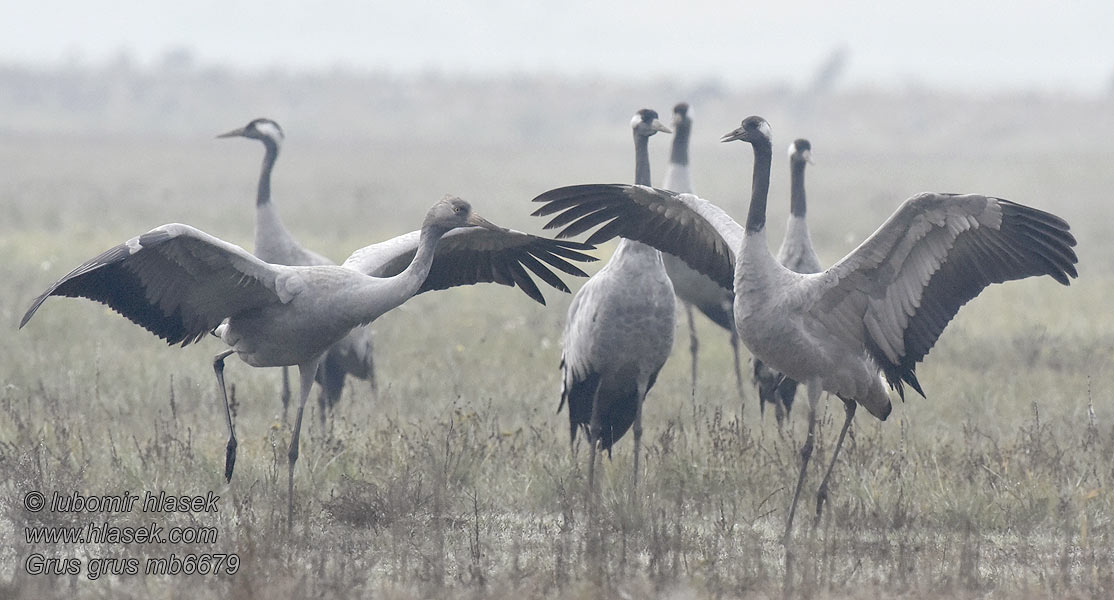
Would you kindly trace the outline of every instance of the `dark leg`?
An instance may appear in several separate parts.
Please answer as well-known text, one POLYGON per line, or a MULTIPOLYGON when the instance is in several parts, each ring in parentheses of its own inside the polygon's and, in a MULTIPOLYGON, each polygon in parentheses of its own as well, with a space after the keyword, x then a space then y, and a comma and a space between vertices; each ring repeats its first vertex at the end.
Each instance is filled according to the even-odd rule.
POLYGON ((369 344, 367 360, 368 372, 368 377, 371 387, 373 396, 373 400, 377 400, 379 395, 378 386, 372 352, 372 346, 369 344))
POLYGON ((691 391, 694 404, 694 412, 695 410, 695 402, 697 382, 698 360, 699 341, 697 336, 694 316, 692 304, 687 302, 683 302, 687 317, 690 334, 690 351, 692 360, 691 367, 691 376, 692 386, 691 391))
POLYGON ((797 505, 807 472, 807 468, 814 447, 817 406, 822 390, 818 379, 809 380, 808 387, 809 415, 807 437, 801 452, 801 468, 787 520, 783 543, 787 546, 791 538, 792 525, 797 505))
POLYGON ((640 384, 637 399, 638 402, 635 419, 633 425, 634 453, 634 459, 632 479, 632 499, 635 490, 637 487, 639 478, 640 458, 641 440, 643 431, 642 424, 642 410, 646 392, 640 384))
POLYGON ((760 359, 754 358, 752 362, 753 380, 758 389, 760 413, 760 419, 764 424, 765 405, 769 402, 771 397, 776 390, 774 387, 775 383, 772 379, 772 372, 764 364, 760 359))
POLYGON ((293 492, 294 470, 299 454, 300 431, 302 423, 305 406, 314 382, 315 376, 321 357, 319 356, 309 362, 299 365, 300 387, 299 407, 288 453, 289 463, 288 494, 288 529, 292 526, 294 503, 293 492))
POLYGON ((742 410, 745 406, 746 399, 745 392, 745 383, 741 364, 740 343, 737 331, 733 327, 730 332, 730 336, 729 340, 732 348, 734 363, 734 367, 737 385, 740 401, 740 421, 742 418, 742 410))
POLYGON ((814 378, 808 382, 809 420, 806 441, 801 452, 802 463, 796 488, 790 509, 783 538, 783 544, 785 548, 785 566, 784 593, 788 598, 793 578, 794 556, 791 544, 792 525, 796 508, 807 472, 807 467, 814 447, 817 406, 822 390, 819 379, 814 378))
POLYGON ((233 423, 223 374, 224 366, 224 359, 234 352, 231 348, 215 355, 213 364, 214 370, 222 397, 226 413, 227 422, 229 433, 229 438, 226 449, 226 464, 225 473, 226 481, 230 482, 233 471, 236 458, 236 453, 238 444, 235 436, 233 423))
POLYGON ((816 514, 813 527, 818 526, 821 517, 823 505, 827 498, 828 492, 828 483, 842 445, 856 410, 857 404, 854 400, 843 399, 845 410, 845 420, 833 451, 832 457, 817 494, 816 514))
POLYGON ((593 393, 593 399, 592 410, 588 430, 588 437, 590 452, 589 457, 589 497, 595 492, 595 467, 598 450, 598 445, 602 435, 602 427, 600 421, 600 410, 598 392, 598 385, 596 389, 593 393))
POLYGON ((281 398, 283 408, 282 417, 282 421, 285 425, 288 412, 288 408, 291 397, 291 390, 290 386, 288 368, 287 366, 282 366, 282 381, 283 385, 282 389, 281 398))

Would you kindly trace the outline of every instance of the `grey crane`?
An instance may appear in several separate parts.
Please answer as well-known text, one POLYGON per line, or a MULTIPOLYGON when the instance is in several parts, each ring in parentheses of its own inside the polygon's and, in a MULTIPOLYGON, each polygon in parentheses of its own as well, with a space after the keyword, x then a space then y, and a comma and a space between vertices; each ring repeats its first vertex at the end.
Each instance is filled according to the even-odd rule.
MULTIPOLYGON (((277 122, 263 117, 253 120, 243 127, 221 134, 218 138, 241 137, 260 141, 265 149, 257 190, 254 254, 266 263, 297 266, 332 265, 333 261, 301 246, 285 227, 271 198, 271 175, 284 139, 284 132, 277 122)), ((366 380, 371 384, 373 395, 377 393, 372 347, 372 333, 370 327, 358 327, 328 349, 316 376, 316 380, 321 386, 319 415, 323 423, 326 411, 334 407, 341 397, 347 375, 366 380)), ((282 368, 282 387, 283 418, 285 422, 291 395, 288 367, 282 368)))
MULTIPOLYGON (((629 239, 621 239, 609 263, 586 282, 574 297, 568 312, 561 365, 563 381, 559 411, 567 402, 572 442, 579 428, 586 429, 590 449, 589 490, 594 489, 594 474, 597 448, 610 452, 613 445, 633 424, 634 454, 633 484, 637 485, 642 427, 642 406, 671 350, 675 324, 675 304, 673 287, 665 271, 661 252, 649 246, 629 239)), ((652 109, 641 109, 631 121, 635 148, 635 181, 648 186, 650 180, 648 140, 656 132, 669 132, 652 109)))
POLYGON ((794 515, 814 443, 816 406, 823 390, 844 400, 845 420, 817 496, 817 520, 827 495, 828 480, 858 403, 881 421, 892 411, 886 384, 903 398, 905 383, 924 396, 914 370, 961 307, 990 284, 1047 274, 1065 286, 1077 275, 1075 240, 1066 221, 1052 214, 999 198, 970 194, 921 193, 906 200, 890 218, 863 243, 828 270, 813 274, 798 274, 779 264, 769 249, 765 224, 772 150, 770 128, 762 117, 749 117, 721 140, 750 142, 754 153, 752 193, 746 223, 742 227, 712 203, 692 195, 623 184, 590 184, 553 189, 534 199, 545 204, 535 215, 557 214, 546 227, 565 226, 558 237, 577 235, 602 224, 586 241, 594 244, 620 235, 678 255, 692 266, 735 291, 734 320, 743 343, 765 364, 808 386, 809 426, 797 485, 787 519, 784 539, 787 550, 794 515))
MULTIPOLYGON (((804 176, 807 164, 811 162, 811 143, 806 139, 797 139, 789 146, 789 153, 791 174, 790 213, 784 238, 777 254, 777 261, 792 272, 807 274, 821 272, 823 268, 813 247, 806 219, 806 199, 804 176)), ((760 411, 763 415, 765 406, 769 402, 775 406, 775 416, 779 432, 795 398, 798 382, 788 378, 765 365, 761 360, 755 359, 753 364, 755 380, 759 390, 760 411)))
POLYGON ((497 227, 473 212, 467 201, 447 196, 429 209, 420 231, 356 251, 343 265, 291 266, 268 264, 239 247, 187 225, 165 224, 108 250, 72 270, 35 299, 19 323, 22 329, 49 296, 84 297, 106 304, 125 317, 172 344, 188 345, 212 332, 230 347, 214 357, 214 370, 224 404, 229 434, 226 455, 225 478, 230 481, 235 463, 237 443, 224 382, 224 359, 234 353, 253 367, 298 366, 300 377, 299 407, 289 449, 288 524, 293 517, 293 477, 305 404, 324 353, 353 328, 367 324, 420 292, 488 281, 520 287, 528 296, 544 304, 544 300, 529 271, 560 291, 570 291, 548 265, 573 276, 587 276, 569 261, 595 260, 581 251, 591 246, 551 240, 497 227))
MULTIPOLYGON (((699 341, 697 336, 693 308, 697 308, 714 323, 729 332, 729 339, 733 353, 736 381, 741 401, 745 398, 738 337, 734 325, 732 312, 733 292, 725 289, 706 276, 688 266, 683 260, 669 253, 663 253, 664 264, 677 296, 682 302, 688 322, 690 338, 692 394, 695 399, 697 382, 699 341)), ((673 118, 674 132, 669 163, 662 187, 678 193, 693 193, 692 178, 689 160, 689 144, 693 121, 693 110, 689 104, 682 102, 674 107, 673 118)))

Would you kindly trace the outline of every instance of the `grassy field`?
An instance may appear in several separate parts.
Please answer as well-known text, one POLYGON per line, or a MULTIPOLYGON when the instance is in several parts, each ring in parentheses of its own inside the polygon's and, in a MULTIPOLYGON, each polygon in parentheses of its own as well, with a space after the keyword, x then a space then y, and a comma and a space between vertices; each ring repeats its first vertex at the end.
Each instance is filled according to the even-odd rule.
MULTIPOLYGON (((309 414, 296 479, 296 525, 285 531, 286 452, 291 426, 281 420, 278 373, 228 361, 241 448, 233 482, 222 481, 226 432, 211 368, 215 339, 173 349, 98 304, 52 298, 24 330, 15 329, 30 300, 63 273, 103 249, 164 222, 183 221, 250 248, 254 186, 261 150, 256 143, 207 139, 241 122, 218 122, 190 137, 19 134, 0 138, 0 281, 0 356, 0 597, 145 598, 364 597, 715 598, 782 596, 784 551, 779 542, 805 431, 804 409, 795 412, 785 438, 760 417, 754 391, 739 405, 725 333, 702 321, 701 381, 691 395, 687 338, 683 330, 645 409, 644 470, 637 490, 630 487, 630 440, 622 440, 603 465, 599 507, 590 515, 585 500, 587 448, 570 453, 566 414, 557 414, 561 333, 570 296, 550 291, 542 308, 510 288, 487 286, 425 294, 375 322, 380 395, 362 381, 350 386, 326 430, 309 414), (220 494, 219 513, 182 514, 28 512, 27 493, 106 495, 129 493, 220 494), (90 523, 212 527, 220 538, 205 544, 28 543, 25 527, 90 523), (234 552, 240 561, 235 575, 144 575, 147 558, 234 552), (27 574, 30 555, 79 559, 80 574, 27 574), (87 576, 98 558, 140 559, 140 574, 87 576)), ((789 595, 822 598, 1095 598, 1114 595, 1114 322, 1110 190, 1114 188, 1110 117, 1087 130, 1087 103, 1045 103, 1028 114, 1019 102, 998 107, 982 99, 931 111, 915 126, 891 117, 908 98, 876 99, 870 111, 839 113, 864 99, 851 97, 811 120, 768 113, 780 148, 799 135, 812 138, 816 162, 809 173, 811 227, 823 261, 832 263, 872 231, 907 196, 926 189, 990 193, 1055 212, 1069 220, 1078 238, 1081 277, 1068 289, 1047 278, 993 287, 962 310, 918 372, 929 399, 911 397, 883 424, 861 411, 837 466, 828 511, 814 528, 809 507, 843 415, 840 404, 822 401, 822 426, 797 532, 798 562, 789 595)), ((275 174, 275 199, 290 228, 306 244, 340 261, 352 249, 414 228, 428 206, 445 192, 460 194, 495 223, 538 232, 528 199, 556 185, 632 177, 628 118, 642 101, 633 99, 611 134, 474 144, 428 137, 390 146, 362 137, 335 141, 299 136, 296 123, 282 121, 290 137, 275 174)), ((735 107, 725 100, 698 113, 694 158, 698 190, 740 215, 749 183, 750 159, 742 145, 718 146, 714 140, 764 105, 735 107)), ((787 163, 777 154, 772 196, 787 199, 787 163)), ((788 202, 771 203, 771 238, 779 240, 788 202)), ((668 142, 654 138, 655 181, 662 176, 668 142)))

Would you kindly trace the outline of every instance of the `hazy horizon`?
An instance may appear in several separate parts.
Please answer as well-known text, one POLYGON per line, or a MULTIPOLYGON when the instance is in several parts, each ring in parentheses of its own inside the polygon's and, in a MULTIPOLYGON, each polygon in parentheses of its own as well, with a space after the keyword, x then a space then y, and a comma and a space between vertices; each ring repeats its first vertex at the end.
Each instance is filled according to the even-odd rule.
POLYGON ((476 7, 462 0, 379 5, 350 0, 335 0, 307 5, 289 1, 235 0, 224 2, 122 4, 55 0, 37 4, 6 2, 4 23, 0 28, 0 56, 5 64, 38 67, 97 64, 122 59, 148 67, 175 55, 199 65, 246 69, 322 70, 337 67, 408 74, 435 71, 473 77, 523 73, 618 77, 629 80, 669 79, 682 82, 716 79, 734 85, 774 83, 809 86, 826 67, 832 83, 851 86, 893 87, 911 84, 985 91, 997 89, 1108 93, 1114 85, 1114 46, 1107 37, 1114 22, 1114 2, 1085 0, 1048 7, 1045 3, 1029 1, 1012 3, 1007 14, 998 7, 949 0, 921 9, 856 1, 836 4, 805 0, 786 6, 728 6, 702 0, 679 4, 657 0, 645 3, 568 1, 555 8, 528 3, 497 0, 476 7))

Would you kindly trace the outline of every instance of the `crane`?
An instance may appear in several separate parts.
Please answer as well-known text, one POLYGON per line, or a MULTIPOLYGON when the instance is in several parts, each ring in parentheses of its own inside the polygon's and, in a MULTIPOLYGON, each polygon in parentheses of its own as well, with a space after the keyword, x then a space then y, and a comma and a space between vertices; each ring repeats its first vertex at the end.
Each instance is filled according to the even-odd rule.
MULTIPOLYGON (((608 264, 586 282, 574 297, 568 312, 561 365, 563 385, 559 410, 567 401, 571 440, 575 441, 578 428, 586 428, 589 445, 589 490, 593 490, 597 448, 610 452, 613 445, 633 424, 634 450, 633 484, 637 485, 642 427, 642 406, 671 350, 675 325, 674 289, 665 270, 661 252, 647 245, 622 238, 608 264)), ((635 149, 635 181, 642 184, 650 183, 649 138, 657 132, 669 132, 652 109, 641 109, 631 120, 635 149)))
MULTIPOLYGON (((328 258, 302 247, 285 227, 271 198, 271 174, 285 138, 284 131, 278 123, 269 118, 256 118, 243 127, 216 136, 220 138, 241 137, 260 141, 265 149, 257 190, 254 254, 262 260, 272 264, 303 266, 336 264, 328 258)), ((367 380, 371 384, 373 396, 378 394, 373 358, 373 341, 370 327, 356 327, 328 350, 315 378, 321 387, 319 414, 323 424, 326 411, 334 407, 341 397, 347 375, 367 380)), ((282 387, 283 421, 285 422, 291 395, 288 367, 282 368, 282 387)))
POLYGON ((756 358, 808 387, 809 429, 801 454, 801 468, 782 539, 788 549, 794 515, 814 443, 817 402, 825 390, 844 401, 845 420, 817 495, 817 520, 826 501, 829 478, 856 409, 860 404, 878 419, 885 420, 892 409, 887 385, 903 398, 905 384, 924 396, 914 371, 960 308, 990 284, 1046 274, 1065 286, 1077 275, 1076 241, 1067 222, 1053 214, 996 197, 973 194, 922 193, 905 200, 895 213, 858 247, 827 270, 813 274, 798 274, 778 263, 767 245, 766 214, 772 152, 770 126, 763 117, 751 116, 720 141, 743 141, 753 145, 754 161, 750 204, 745 225, 740 225, 714 204, 692 195, 625 184, 588 184, 552 189, 534 199, 545 204, 533 214, 543 216, 558 213, 545 227, 564 227, 557 237, 571 237, 601 225, 586 241, 592 245, 620 235, 677 255, 735 293, 734 317, 740 337, 756 358))
POLYGON ((224 360, 233 353, 253 367, 298 366, 300 378, 299 407, 289 448, 288 523, 293 520, 293 479, 304 408, 319 364, 327 350, 353 328, 367 324, 420 292, 482 282, 519 286, 530 298, 545 302, 529 271, 563 292, 569 290, 549 266, 578 277, 586 275, 569 261, 594 260, 582 252, 591 246, 547 239, 497 227, 471 210, 469 202, 448 195, 430 208, 416 237, 410 234, 355 252, 344 265, 289 266, 268 264, 241 248, 183 223, 163 225, 114 247, 80 265, 46 289, 29 307, 19 325, 23 328, 49 296, 85 297, 102 303, 171 344, 189 345, 211 333, 229 346, 214 357, 214 370, 223 401, 229 434, 226 450, 225 477, 230 482, 235 463, 237 443, 224 380, 224 360))

